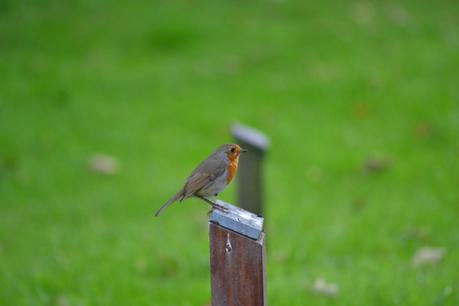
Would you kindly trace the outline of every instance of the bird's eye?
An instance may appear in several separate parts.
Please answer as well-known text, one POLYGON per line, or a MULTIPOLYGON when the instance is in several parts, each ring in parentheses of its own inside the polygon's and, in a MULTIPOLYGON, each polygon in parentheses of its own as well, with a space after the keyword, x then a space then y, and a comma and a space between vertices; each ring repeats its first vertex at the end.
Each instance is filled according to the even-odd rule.
POLYGON ((236 149, 234 148, 233 147, 230 151, 233 153, 235 153, 236 149))

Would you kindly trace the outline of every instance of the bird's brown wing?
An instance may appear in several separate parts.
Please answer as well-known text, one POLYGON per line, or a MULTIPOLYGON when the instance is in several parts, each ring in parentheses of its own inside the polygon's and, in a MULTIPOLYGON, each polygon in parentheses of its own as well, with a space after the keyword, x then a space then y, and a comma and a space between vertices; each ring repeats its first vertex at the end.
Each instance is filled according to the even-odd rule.
POLYGON ((187 198, 194 195, 194 194, 224 173, 226 169, 226 162, 217 156, 216 155, 212 155, 198 166, 192 173, 189 177, 184 187, 184 197, 182 198, 187 198))

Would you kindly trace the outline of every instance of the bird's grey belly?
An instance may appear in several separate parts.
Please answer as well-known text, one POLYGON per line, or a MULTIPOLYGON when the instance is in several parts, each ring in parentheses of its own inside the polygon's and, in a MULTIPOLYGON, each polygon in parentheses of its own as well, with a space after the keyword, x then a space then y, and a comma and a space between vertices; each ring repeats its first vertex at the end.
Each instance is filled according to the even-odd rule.
POLYGON ((226 181, 227 175, 227 171, 225 171, 224 174, 219 177, 205 186, 199 191, 199 195, 206 197, 214 196, 215 195, 220 193, 227 185, 226 181))

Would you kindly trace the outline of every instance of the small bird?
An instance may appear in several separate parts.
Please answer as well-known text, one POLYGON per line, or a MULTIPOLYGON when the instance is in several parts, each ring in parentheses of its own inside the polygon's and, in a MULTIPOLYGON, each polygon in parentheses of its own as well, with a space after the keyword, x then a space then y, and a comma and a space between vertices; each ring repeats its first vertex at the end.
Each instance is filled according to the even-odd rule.
POLYGON ((158 216, 166 208, 177 201, 181 202, 183 200, 192 197, 196 197, 205 201, 216 209, 224 210, 224 208, 208 199, 210 197, 216 196, 229 185, 235 176, 237 171, 240 154, 248 151, 235 144, 224 144, 219 147, 191 173, 183 187, 156 212, 155 216, 158 216))

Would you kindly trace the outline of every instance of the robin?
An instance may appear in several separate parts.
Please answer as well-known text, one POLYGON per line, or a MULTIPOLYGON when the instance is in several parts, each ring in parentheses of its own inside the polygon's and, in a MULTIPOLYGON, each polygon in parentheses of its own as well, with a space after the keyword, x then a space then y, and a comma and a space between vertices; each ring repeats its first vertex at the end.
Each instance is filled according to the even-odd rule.
POLYGON ((183 187, 156 212, 155 216, 158 216, 166 208, 178 200, 180 202, 185 199, 192 197, 196 197, 206 202, 216 209, 224 210, 224 208, 208 199, 210 197, 216 196, 229 185, 235 176, 237 171, 240 154, 248 151, 235 144, 224 144, 218 148, 191 173, 183 187))

